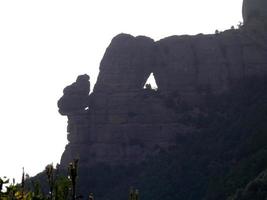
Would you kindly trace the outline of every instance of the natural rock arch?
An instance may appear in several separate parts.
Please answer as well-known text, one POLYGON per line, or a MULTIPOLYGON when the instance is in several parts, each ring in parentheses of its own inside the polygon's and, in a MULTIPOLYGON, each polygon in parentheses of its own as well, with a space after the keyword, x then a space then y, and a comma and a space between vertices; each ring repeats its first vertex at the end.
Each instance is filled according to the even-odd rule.
POLYGON ((148 77, 143 85, 143 88, 146 88, 147 83, 148 84, 152 87, 150 88, 156 90, 158 89, 158 85, 156 80, 154 76, 154 73, 150 73, 148 77))
MULTIPOLYGON (((142 36, 136 37, 125 34, 121 34, 115 37, 107 49, 100 65, 100 72, 93 92, 90 96, 90 108, 88 112, 83 112, 88 106, 88 83, 84 81, 84 91, 77 90, 77 82, 66 89, 58 104, 60 113, 68 116, 69 143, 62 157, 61 164, 65 165, 76 155, 81 155, 81 165, 88 166, 103 162, 115 164, 138 162, 145 158, 146 154, 153 151, 153 146, 159 144, 166 148, 172 145, 175 140, 177 133, 185 134, 191 127, 182 127, 176 123, 181 114, 172 109, 173 103, 177 106, 175 97, 180 99, 178 103, 188 105, 192 102, 193 107, 204 101, 207 94, 219 94, 227 90, 233 84, 248 77, 267 74, 267 51, 261 47, 255 37, 248 36, 246 30, 234 29, 236 30, 227 30, 219 34, 212 35, 180 36, 171 36, 156 42, 149 38, 142 36), (153 73, 160 92, 156 94, 147 92, 142 89, 151 72, 153 73), (143 140, 144 145, 136 145, 132 140, 143 140)), ((245 25, 254 7, 250 4, 252 0, 244 0, 244 15, 245 25)), ((265 0, 255 0, 255 2, 264 3, 265 0)), ((262 13, 261 7, 257 12, 262 13)), ((264 37, 258 39, 267 40, 264 37)))

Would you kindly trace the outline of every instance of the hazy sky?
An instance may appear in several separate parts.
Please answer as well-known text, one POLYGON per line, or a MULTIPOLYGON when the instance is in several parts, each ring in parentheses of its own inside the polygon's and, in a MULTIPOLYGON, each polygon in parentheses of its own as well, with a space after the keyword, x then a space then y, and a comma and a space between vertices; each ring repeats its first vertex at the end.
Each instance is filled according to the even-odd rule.
POLYGON ((221 30, 229 29, 233 25, 237 25, 242 19, 241 12, 242 0, 90 0, 0 0, 0 90, 1 94, 0 103, 0 151, 1 155, 0 166, 0 176, 20 177, 23 165, 27 173, 32 176, 43 170, 46 165, 53 162, 55 164, 60 161, 60 157, 67 143, 66 134, 66 117, 60 116, 57 111, 57 100, 61 97, 63 88, 75 81, 77 75, 86 73, 90 75, 93 85, 97 77, 99 64, 106 48, 114 36, 122 32, 134 35, 146 35, 156 40, 171 35, 206 33, 214 33, 216 29, 221 30))

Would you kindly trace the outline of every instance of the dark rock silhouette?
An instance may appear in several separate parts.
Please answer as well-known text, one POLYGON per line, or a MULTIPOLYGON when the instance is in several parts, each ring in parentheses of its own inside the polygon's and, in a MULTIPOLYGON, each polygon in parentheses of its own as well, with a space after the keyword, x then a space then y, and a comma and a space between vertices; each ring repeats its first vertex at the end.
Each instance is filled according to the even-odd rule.
POLYGON ((120 34, 113 39, 110 45, 107 49, 103 58, 100 65, 100 71, 97 82, 94 89, 94 92, 101 92, 105 91, 112 92, 121 92, 137 90, 143 88, 143 87, 153 68, 155 44, 153 40, 147 37, 142 36, 134 37, 130 35, 124 34, 120 34))
POLYGON ((91 166, 100 163, 106 163, 113 165, 126 164, 140 162, 148 156, 175 145, 177 135, 186 134, 198 129, 187 124, 180 120, 185 112, 195 115, 199 115, 197 105, 204 100, 206 96, 212 94, 220 94, 226 91, 236 82, 251 76, 261 76, 267 73, 267 32, 265 26, 251 27, 250 17, 255 10, 259 12, 261 17, 257 17, 258 22, 265 24, 267 6, 264 1, 258 1, 257 6, 249 4, 253 1, 246 0, 243 8, 244 26, 236 30, 232 29, 214 35, 178 36, 172 36, 156 42, 147 37, 141 36, 135 37, 125 34, 121 34, 115 37, 107 49, 100 65, 100 72, 93 91, 89 96, 90 88, 89 77, 85 75, 79 76, 75 83, 65 88, 63 97, 58 101, 59 113, 68 116, 68 136, 69 142, 62 156, 61 163, 64 167, 74 158, 79 158, 83 167, 91 166), (153 73, 158 87, 158 91, 148 90, 143 89, 144 84, 151 73, 153 73), (181 109, 178 113, 174 107, 181 109), (186 110, 188 105, 192 109, 186 110))
POLYGON ((250 23, 255 23, 255 21, 260 21, 265 23, 266 26, 267 10, 267 2, 264 0, 244 0, 243 5, 243 14, 244 22, 245 24, 250 23))
POLYGON ((63 94, 64 94, 58 102, 58 105, 60 114, 65 115, 70 115, 78 112, 83 112, 89 105, 89 103, 90 81, 89 83, 90 78, 89 76, 85 74, 86 75, 81 75, 77 77, 76 82, 75 82, 69 86, 68 86, 64 89, 63 94))

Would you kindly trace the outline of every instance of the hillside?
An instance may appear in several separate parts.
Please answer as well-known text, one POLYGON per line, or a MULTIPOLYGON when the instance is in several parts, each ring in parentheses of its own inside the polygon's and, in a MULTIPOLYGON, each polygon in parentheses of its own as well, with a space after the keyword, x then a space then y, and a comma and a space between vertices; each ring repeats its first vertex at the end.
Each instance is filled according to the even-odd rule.
POLYGON ((194 133, 176 137, 176 144, 167 150, 160 150, 157 155, 152 156, 142 163, 129 165, 115 166, 111 166, 103 164, 90 168, 81 168, 79 179, 81 192, 94 191, 98 199, 126 199, 129 188, 133 186, 139 189, 141 194, 141 199, 147 200, 154 199, 200 200, 198 199, 224 200, 229 196, 234 195, 237 190, 243 188, 260 173, 267 168, 267 81, 266 77, 261 78, 252 78, 241 84, 237 84, 232 90, 224 94, 216 96, 213 95, 207 96, 207 101, 203 104, 199 106, 197 114, 195 113, 196 107, 187 107, 183 112, 183 117, 178 120, 198 128, 194 133))
MULTIPOLYGON (((267 196, 266 180, 267 156, 267 76, 257 76, 233 83, 231 90, 219 95, 210 93, 205 96, 205 101, 197 106, 188 105, 184 101, 177 105, 172 101, 175 96, 165 100, 166 106, 175 112, 180 113, 180 118, 177 118, 177 122, 194 128, 190 134, 178 134, 172 146, 167 149, 158 147, 155 153, 141 162, 128 164, 124 162, 120 165, 110 165, 106 163, 100 163, 90 167, 79 166, 78 175, 77 193, 85 195, 92 191, 97 199, 123 200, 127 198, 130 187, 139 188, 141 200, 173 199, 182 200, 197 200, 201 199, 210 200, 265 200, 267 196)), ((144 90, 143 100, 150 98, 165 98, 153 90, 144 90)), ((45 174, 43 173, 34 178, 42 183, 46 187, 45 174)), ((63 166, 61 166, 61 173, 66 173, 63 166)))
POLYGON ((208 35, 199 34, 194 36, 172 36, 156 41, 143 35, 135 37, 128 34, 120 34, 114 37, 107 49, 100 64, 98 79, 92 92, 90 86, 90 76, 81 74, 75 82, 64 89, 63 95, 58 102, 59 113, 68 117, 68 143, 61 159, 61 169, 75 158, 79 159, 80 172, 79 177, 80 192, 84 194, 93 191, 99 199, 125 199, 131 185, 139 189, 143 200, 158 199, 197 200, 201 199, 214 200, 237 198, 238 190, 244 188, 243 193, 247 193, 245 186, 267 168, 266 130, 267 106, 266 94, 267 60, 267 38, 266 1, 258 0, 253 4, 245 0, 243 6, 244 24, 237 29, 232 29, 208 35), (153 73, 158 89, 144 88, 147 79, 153 73))

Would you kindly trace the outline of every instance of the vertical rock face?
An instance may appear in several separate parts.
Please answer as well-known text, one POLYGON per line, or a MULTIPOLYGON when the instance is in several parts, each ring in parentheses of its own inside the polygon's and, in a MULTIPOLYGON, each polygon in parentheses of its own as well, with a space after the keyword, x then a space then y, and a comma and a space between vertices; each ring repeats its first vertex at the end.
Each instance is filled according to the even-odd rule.
POLYGON ((249 23, 249 21, 254 19, 256 18, 262 21, 265 21, 266 24, 267 12, 267 1, 265 0, 244 0, 243 5, 243 14, 244 24, 249 23))
POLYGON ((157 63, 153 71, 159 87, 162 91, 178 91, 186 101, 192 102, 199 99, 202 93, 209 91, 215 93, 220 93, 228 89, 233 81, 239 80, 251 75, 261 75, 262 73, 266 73, 266 57, 267 55, 266 48, 263 44, 266 39, 264 35, 253 34, 242 30, 229 30, 220 34, 210 35, 184 36, 174 36, 160 40, 156 43, 158 51, 156 59, 157 63))
POLYGON ((155 46, 154 41, 151 39, 143 36, 135 37, 125 34, 120 34, 113 39, 104 56, 101 62, 100 67, 100 71, 97 82, 95 86, 94 91, 95 92, 110 91, 108 92, 120 91, 120 92, 139 89, 143 88, 144 84, 150 73, 152 69, 154 60, 153 61, 154 55, 153 57, 155 46))
MULTIPOLYGON (((202 89, 204 90, 209 88, 216 92, 220 92, 227 88, 229 79, 229 74, 227 66, 226 52, 221 49, 225 48, 221 42, 221 36, 217 35, 199 35, 194 37, 186 36, 175 36, 163 39, 158 42, 158 46, 159 52, 158 56, 160 60, 155 70, 155 76, 158 81, 158 84, 161 89, 165 91, 178 91, 183 97, 190 101, 194 99, 194 96, 199 95, 198 91, 202 89)), ((236 53, 232 56, 235 57, 236 53)))
POLYGON ((78 76, 76 81, 72 85, 68 86, 64 89, 63 94, 64 94, 58 102, 58 105, 60 114, 65 115, 71 115, 77 113, 82 112, 88 107, 89 101, 90 84, 89 79, 90 79, 88 75, 81 75, 79 76, 78 76))
POLYGON ((134 162, 139 162, 148 156, 163 149, 167 149, 175 144, 176 136, 197 130, 181 120, 185 113, 193 116, 198 114, 197 106, 207 94, 220 94, 229 89, 233 82, 242 80, 250 76, 260 76, 267 73, 267 32, 250 31, 246 29, 246 24, 252 11, 261 7, 259 13, 266 14, 265 1, 256 0, 254 5, 250 5, 252 1, 246 0, 243 8, 245 27, 237 30, 228 30, 222 33, 212 35, 180 36, 172 36, 156 42, 149 38, 142 36, 135 37, 125 34, 121 34, 115 37, 107 49, 100 66, 100 72, 93 92, 89 95, 90 88, 89 77, 85 75, 79 76, 76 82, 64 89, 64 94, 58 103, 60 113, 68 116, 68 136, 69 142, 62 156, 61 164, 65 165, 74 158, 80 158, 80 164, 86 167, 103 162, 111 164, 126 164, 134 162), (151 73, 153 73, 159 90, 143 89, 144 84, 151 73), (186 110, 184 105, 189 105, 192 109, 186 110))

